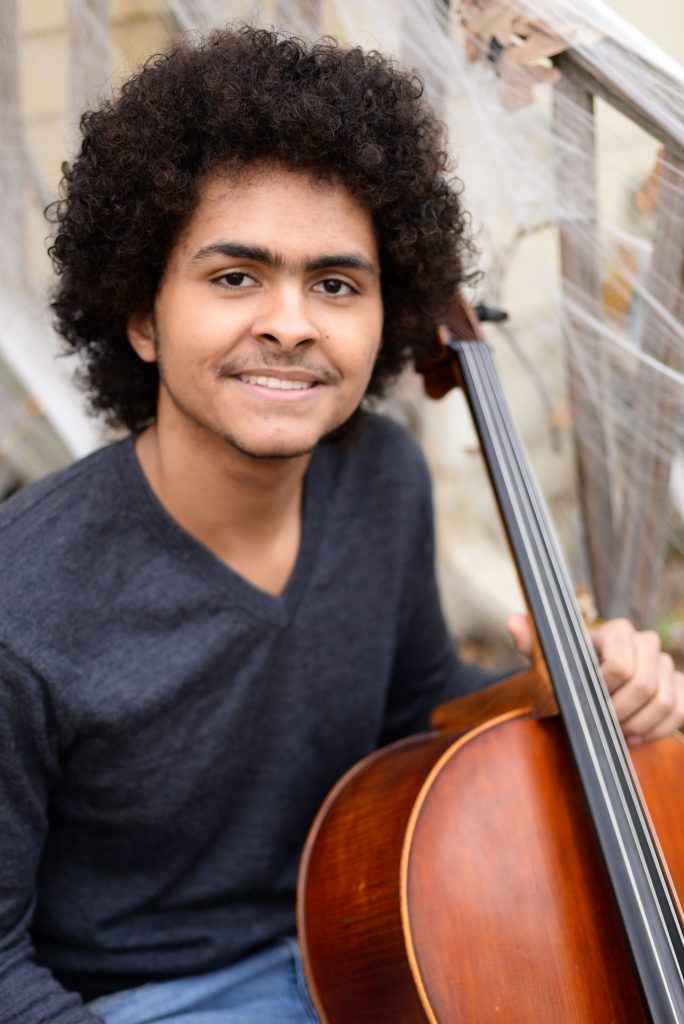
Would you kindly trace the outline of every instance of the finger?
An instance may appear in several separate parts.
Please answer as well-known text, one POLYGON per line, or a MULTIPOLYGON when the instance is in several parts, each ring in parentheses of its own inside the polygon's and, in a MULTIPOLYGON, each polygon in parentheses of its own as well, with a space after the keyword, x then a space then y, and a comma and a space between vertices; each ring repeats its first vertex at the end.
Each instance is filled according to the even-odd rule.
POLYGON ((507 618, 506 625, 514 643, 520 654, 529 659, 533 657, 534 639, 534 635, 531 620, 529 613, 514 613, 507 618))
POLYGON ((635 670, 635 639, 638 635, 630 621, 626 619, 615 619, 606 622, 591 632, 591 638, 598 656, 603 677, 608 689, 611 694, 633 677, 635 670))
MULTIPOLYGON (((623 724, 657 697, 660 685, 660 673, 662 666, 660 640, 657 634, 652 631, 634 632, 632 651, 633 655, 633 675, 611 692, 614 709, 619 721, 623 724)), ((665 676, 671 678, 673 671, 673 667, 665 671, 665 676)), ((616 673, 613 667, 610 673, 614 681, 616 673)))
POLYGON ((661 729, 666 727, 666 723, 676 714, 678 703, 678 694, 675 682, 675 669, 671 656, 662 652, 659 657, 657 686, 651 699, 632 715, 622 720, 623 731, 628 738, 651 735, 661 729))
POLYGON ((675 698, 673 710, 669 716, 665 716, 654 728, 642 735, 642 739, 646 741, 661 738, 670 734, 684 725, 684 673, 675 670, 673 677, 674 694, 675 698))

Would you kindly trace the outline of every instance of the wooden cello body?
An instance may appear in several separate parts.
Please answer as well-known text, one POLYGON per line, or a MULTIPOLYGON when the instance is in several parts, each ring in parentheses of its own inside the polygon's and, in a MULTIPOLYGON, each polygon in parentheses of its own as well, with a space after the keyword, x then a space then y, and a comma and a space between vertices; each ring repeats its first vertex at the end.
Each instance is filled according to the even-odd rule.
MULTIPOLYGON (((311 834, 302 866, 300 894, 300 933, 310 984, 321 1019, 328 1024, 494 1024, 498 1019, 507 1024, 641 1024, 648 1016, 574 767, 558 721, 522 712, 504 715, 455 739, 453 735, 424 736, 395 744, 361 762, 331 791, 311 834)), ((635 761, 646 798, 651 797, 655 821, 677 889, 684 893, 684 830, 681 826, 684 745, 674 737, 635 750, 635 761)))
MULTIPOLYGON (((612 714, 534 483, 511 437, 514 431, 500 393, 485 411, 473 410, 483 447, 498 449, 489 468, 539 637, 544 666, 436 710, 433 733, 407 739, 375 753, 350 770, 329 795, 314 823, 302 858, 298 899, 298 928, 310 987, 323 1024, 609 1024, 684 1024, 684 936, 678 894, 684 892, 684 830, 681 826, 684 771, 684 745, 677 736, 634 749, 635 772, 612 714)), ((466 378, 491 375, 488 354, 460 346, 461 372, 466 378)))

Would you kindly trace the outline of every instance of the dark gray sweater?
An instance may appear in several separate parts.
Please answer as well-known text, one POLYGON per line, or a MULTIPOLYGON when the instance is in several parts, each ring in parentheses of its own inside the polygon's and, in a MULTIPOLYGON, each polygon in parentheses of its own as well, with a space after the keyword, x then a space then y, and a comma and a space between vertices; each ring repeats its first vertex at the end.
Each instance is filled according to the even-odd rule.
POLYGON ((142 476, 131 439, 102 450, 16 496, 0 512, 0 1023, 93 1024, 79 998, 159 979, 215 969, 294 930, 294 891, 299 854, 310 822, 326 791, 347 768, 378 745, 426 725, 428 710, 447 695, 475 687, 482 677, 458 663, 445 629, 435 589, 429 479, 420 451, 397 426, 372 416, 355 449, 347 451, 327 442, 317 448, 306 476, 303 540, 295 569, 282 597, 273 597, 246 583, 177 525, 157 502, 142 476))

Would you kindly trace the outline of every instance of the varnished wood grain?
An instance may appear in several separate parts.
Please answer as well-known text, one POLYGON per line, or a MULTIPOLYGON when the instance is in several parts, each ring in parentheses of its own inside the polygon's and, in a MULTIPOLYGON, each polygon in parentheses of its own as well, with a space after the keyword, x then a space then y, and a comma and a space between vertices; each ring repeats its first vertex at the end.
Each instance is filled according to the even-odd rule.
POLYGON ((431 724, 436 730, 461 733, 474 728, 491 719, 510 712, 528 708, 537 718, 557 715, 558 709, 545 668, 540 660, 535 666, 488 686, 484 689, 437 706, 431 716, 431 724))
POLYGON ((452 742, 451 738, 424 737, 394 745, 358 764, 331 793, 314 824, 302 859, 298 897, 298 928, 310 987, 321 1019, 336 1024, 377 1024, 383 1020, 395 1024, 423 1024, 426 1020, 408 964, 402 926, 399 887, 401 853, 407 822, 421 786, 432 765, 452 742))
POLYGON ((631 960, 574 769, 557 720, 536 722, 526 715, 483 730, 472 742, 464 741, 445 756, 421 801, 410 843, 407 877, 407 921, 423 984, 439 1024, 489 1024, 497 1020, 518 1024, 546 1021, 556 1024, 600 1024, 645 1021, 631 960))
MULTIPOLYGON (((639 1024, 647 1020, 621 926, 559 719, 536 720, 523 710, 458 738, 426 735, 393 746, 361 762, 332 792, 315 823, 302 864, 298 916, 306 967, 317 1006, 325 1024, 514 1024, 639 1024)), ((678 892, 684 890, 684 830, 680 827, 684 745, 674 738, 635 749, 634 762, 678 892)))
POLYGON ((665 739, 632 748, 631 755, 635 771, 644 795, 645 803, 651 817, 655 833, 660 843, 680 906, 684 895, 684 827, 683 823, 684 787, 684 737, 678 732, 665 739))

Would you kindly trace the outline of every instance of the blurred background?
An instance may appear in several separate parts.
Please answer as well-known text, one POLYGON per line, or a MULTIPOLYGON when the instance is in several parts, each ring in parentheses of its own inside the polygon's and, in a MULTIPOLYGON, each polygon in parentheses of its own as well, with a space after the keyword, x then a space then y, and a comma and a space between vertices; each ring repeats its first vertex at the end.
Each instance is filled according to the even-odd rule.
MULTIPOLYGON (((677 658, 684 654, 684 464, 682 457, 684 174, 684 10, 665 1, 527 0, 231 0, 4 0, 0 7, 0 173, 4 218, 0 242, 0 497, 108 441, 102 425, 85 414, 70 360, 60 355, 47 308, 51 283, 43 210, 57 195, 62 163, 76 151, 79 113, 111 94, 135 67, 188 32, 205 31, 234 17, 383 50, 423 75, 429 98, 447 124, 456 171, 462 177, 484 275, 468 298, 506 310, 508 321, 487 327, 510 403, 525 438, 589 617, 628 614, 644 625, 655 625, 677 658)), ((494 666, 511 659, 502 622, 522 603, 462 397, 455 392, 437 404, 424 398, 420 381, 410 372, 399 383, 388 409, 421 437, 435 480, 440 582, 449 619, 470 654, 494 666)))

